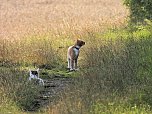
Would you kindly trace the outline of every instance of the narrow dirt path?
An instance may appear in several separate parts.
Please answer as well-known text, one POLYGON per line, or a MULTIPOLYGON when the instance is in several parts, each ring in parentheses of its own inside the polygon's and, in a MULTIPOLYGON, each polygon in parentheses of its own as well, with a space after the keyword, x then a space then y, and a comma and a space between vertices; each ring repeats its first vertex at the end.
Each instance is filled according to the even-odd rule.
POLYGON ((45 85, 44 83, 44 88, 41 92, 40 90, 40 93, 36 99, 35 97, 35 100, 33 102, 33 107, 32 105, 30 109, 28 109, 28 111, 33 112, 34 112, 40 109, 41 108, 45 107, 51 103, 53 103, 58 96, 60 92, 62 92, 65 88, 69 86, 69 85, 72 81, 72 78, 68 77, 60 76, 61 75, 57 75, 53 76, 53 77, 49 79, 45 79, 44 81, 45 85))

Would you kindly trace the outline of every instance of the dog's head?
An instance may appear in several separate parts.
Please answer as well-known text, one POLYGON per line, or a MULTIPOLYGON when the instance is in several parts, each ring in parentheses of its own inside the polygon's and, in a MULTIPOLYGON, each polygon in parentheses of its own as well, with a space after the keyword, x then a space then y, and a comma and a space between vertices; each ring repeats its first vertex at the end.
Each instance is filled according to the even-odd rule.
POLYGON ((81 46, 85 45, 85 42, 79 39, 78 38, 76 44, 81 47, 81 46))
POLYGON ((39 71, 39 67, 37 70, 30 70, 30 75, 34 75, 38 76, 39 71))

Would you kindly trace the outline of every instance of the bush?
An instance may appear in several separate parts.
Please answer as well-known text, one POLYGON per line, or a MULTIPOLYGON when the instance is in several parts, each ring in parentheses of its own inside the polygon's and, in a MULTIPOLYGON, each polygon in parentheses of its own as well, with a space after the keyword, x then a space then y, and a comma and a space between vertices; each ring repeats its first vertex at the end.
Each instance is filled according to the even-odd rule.
POLYGON ((130 16, 131 22, 137 23, 138 22, 143 22, 145 18, 146 19, 150 19, 151 21, 152 17, 152 9, 151 11, 152 7, 152 1, 150 0, 124 0, 124 4, 129 7, 130 11, 130 16))

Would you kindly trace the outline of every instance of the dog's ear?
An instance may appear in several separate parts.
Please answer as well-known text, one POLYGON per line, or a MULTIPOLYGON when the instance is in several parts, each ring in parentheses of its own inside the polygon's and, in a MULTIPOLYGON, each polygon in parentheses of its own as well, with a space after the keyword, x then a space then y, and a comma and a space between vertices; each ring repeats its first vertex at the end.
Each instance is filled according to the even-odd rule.
POLYGON ((80 40, 77 38, 76 42, 78 42, 80 40))
POLYGON ((83 40, 83 45, 85 45, 85 42, 83 40))
POLYGON ((81 41, 81 40, 77 38, 77 43, 78 45, 81 41))
POLYGON ((38 72, 39 71, 39 67, 36 71, 38 72))
POLYGON ((77 41, 81 41, 78 37, 77 40, 77 41))

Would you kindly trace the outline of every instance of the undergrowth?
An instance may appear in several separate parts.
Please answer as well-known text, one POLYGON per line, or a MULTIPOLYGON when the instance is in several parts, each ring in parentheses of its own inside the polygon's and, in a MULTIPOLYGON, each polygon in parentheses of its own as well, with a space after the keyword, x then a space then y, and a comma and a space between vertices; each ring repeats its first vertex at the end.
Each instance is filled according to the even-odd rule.
MULTIPOLYGON (((151 73, 152 63, 152 52, 151 54, 152 46, 151 34, 152 26, 149 20, 146 26, 142 26, 128 27, 119 29, 110 29, 105 32, 95 32, 87 31, 83 38, 86 42, 86 44, 81 50, 80 58, 79 59, 80 71, 74 74, 76 78, 73 84, 62 93, 61 93, 59 101, 49 106, 45 113, 54 114, 108 114, 110 113, 115 114, 119 114, 123 113, 126 114, 130 113, 132 114, 136 113, 143 114, 141 113, 147 114, 152 113, 151 109, 152 103, 152 88, 151 90, 152 82, 151 73)), ((68 74, 65 69, 66 69, 66 51, 68 46, 72 44, 73 39, 64 38, 63 42, 61 42, 48 35, 40 36, 33 36, 25 39, 12 41, 4 40, 0 39, 1 45, 0 52, 2 56, 0 57, 1 73, 0 83, 1 93, 0 91, 1 97, 0 107, 3 107, 2 114, 6 109, 13 111, 12 107, 14 108, 14 110, 25 110, 31 108, 32 104, 32 101, 40 88, 31 83, 28 83, 27 78, 28 77, 27 70, 24 70, 24 67, 28 68, 34 65, 43 69, 42 73, 44 78, 47 78, 47 76, 55 73, 62 75, 70 76, 73 74, 68 74), (10 107, 11 104, 14 104, 10 107)))
POLYGON ((63 93, 62 92, 60 100, 54 107, 54 105, 49 108, 49 113, 52 114, 90 114, 110 114, 108 113, 117 114, 136 114, 134 113, 143 114, 147 114, 152 113, 151 109, 152 105, 151 102, 152 94, 152 88, 151 90, 152 84, 151 72, 152 64, 152 55, 151 51, 152 47, 152 41, 151 39, 152 35, 150 31, 152 30, 152 25, 148 24, 147 26, 138 26, 130 28, 130 27, 118 29, 112 29, 104 33, 96 33, 90 32, 85 39, 87 43, 82 52, 83 57, 81 60, 81 66, 84 69, 79 72, 79 78, 77 78, 72 86, 63 93))

